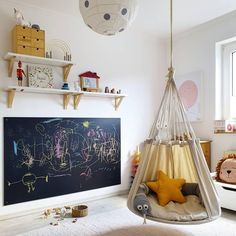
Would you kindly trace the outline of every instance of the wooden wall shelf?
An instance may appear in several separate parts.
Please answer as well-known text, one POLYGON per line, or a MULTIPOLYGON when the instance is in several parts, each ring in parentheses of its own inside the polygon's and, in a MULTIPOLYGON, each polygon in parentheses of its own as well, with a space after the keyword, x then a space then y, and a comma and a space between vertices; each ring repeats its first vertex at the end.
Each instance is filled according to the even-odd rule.
MULTIPOLYGON (((128 96, 124 94, 114 94, 108 93, 92 92, 86 92, 83 91, 79 93, 86 97, 94 97, 107 98, 114 99, 115 103, 114 105, 115 109, 115 110, 119 110, 118 109, 124 97, 128 96)), ((76 109, 75 106, 74 108, 76 109)))
MULTIPOLYGON (((52 94, 63 95, 63 100, 64 106, 63 104, 64 109, 67 109, 71 97, 73 97, 73 103, 74 109, 77 109, 82 97, 94 97, 107 98, 114 99, 114 107, 117 111, 123 99, 127 95, 121 94, 100 93, 98 92, 86 92, 82 91, 80 92, 73 90, 66 90, 58 89, 44 88, 24 87, 14 86, 10 86, 6 89, 7 93, 7 104, 9 108, 13 108, 12 107, 15 97, 16 92, 33 93, 52 94)), ((26 55, 9 52, 5 55, 4 59, 8 61, 8 73, 9 77, 12 77, 13 68, 15 62, 20 60, 25 63, 37 64, 44 65, 55 66, 63 68, 63 77, 64 81, 67 81, 69 73, 72 66, 76 64, 74 62, 61 60, 34 56, 26 55)))
POLYGON ((231 132, 219 131, 221 132, 214 132, 214 134, 236 134, 236 132, 235 131, 231 132))
POLYGON ((77 109, 82 97, 94 97, 107 98, 114 99, 114 107, 117 111, 123 99, 127 95, 123 94, 111 94, 107 93, 91 92, 86 92, 82 91, 80 92, 73 90, 66 90, 58 89, 44 88, 24 87, 14 86, 10 86, 6 89, 7 93, 7 99, 8 107, 12 109, 13 102, 15 97, 15 93, 18 92, 29 93, 33 93, 50 94, 63 95, 63 99, 64 105, 63 104, 64 109, 67 109, 70 99, 73 95, 74 99, 74 109, 77 109))
POLYGON ((14 62, 19 61, 19 60, 26 63, 36 64, 53 66, 60 67, 64 68, 63 69, 63 77, 64 81, 68 81, 67 80, 71 67, 76 64, 70 61, 67 61, 49 58, 39 57, 27 55, 20 54, 8 52, 5 56, 4 59, 8 61, 8 76, 11 77, 12 77, 14 62))

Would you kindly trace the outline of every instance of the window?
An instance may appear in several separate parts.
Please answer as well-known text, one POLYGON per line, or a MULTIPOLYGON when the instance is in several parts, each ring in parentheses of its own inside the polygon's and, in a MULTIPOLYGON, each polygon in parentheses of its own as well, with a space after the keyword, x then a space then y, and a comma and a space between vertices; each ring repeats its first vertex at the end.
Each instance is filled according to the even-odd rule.
POLYGON ((216 120, 220 119, 221 120, 236 119, 236 38, 234 41, 228 42, 221 42, 216 45, 216 116, 216 120))
POLYGON ((236 118, 236 44, 235 47, 235 51, 232 52, 232 74, 231 79, 232 77, 231 82, 232 87, 231 94, 232 92, 231 97, 231 116, 232 118, 236 118))

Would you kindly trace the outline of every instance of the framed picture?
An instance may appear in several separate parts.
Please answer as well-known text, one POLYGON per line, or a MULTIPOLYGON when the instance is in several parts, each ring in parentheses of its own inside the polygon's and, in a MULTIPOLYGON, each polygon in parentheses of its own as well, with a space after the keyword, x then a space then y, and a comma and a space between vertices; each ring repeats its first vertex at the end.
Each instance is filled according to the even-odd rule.
POLYGON ((29 87, 44 88, 53 88, 54 86, 53 76, 53 72, 52 68, 47 66, 33 65, 28 65, 28 85, 29 87))
POLYGON ((80 85, 82 90, 84 91, 97 92, 99 89, 99 80, 100 78, 96 73, 89 71, 79 75, 80 79, 80 85))
POLYGON ((203 73, 200 71, 195 71, 197 72, 192 72, 187 74, 176 76, 176 85, 178 89, 179 94, 185 108, 189 121, 193 122, 202 120, 202 97, 203 99, 202 92, 202 81, 203 73))

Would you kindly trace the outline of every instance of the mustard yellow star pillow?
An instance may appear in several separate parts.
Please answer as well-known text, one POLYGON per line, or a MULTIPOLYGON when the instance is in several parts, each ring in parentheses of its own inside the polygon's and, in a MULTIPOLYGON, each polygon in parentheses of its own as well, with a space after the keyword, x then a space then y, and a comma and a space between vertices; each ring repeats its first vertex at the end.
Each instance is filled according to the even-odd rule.
POLYGON ((162 206, 164 206, 171 201, 174 201, 180 203, 184 203, 186 200, 181 191, 181 189, 184 183, 185 183, 185 179, 172 179, 167 176, 164 172, 158 170, 157 181, 152 182, 148 182, 146 183, 149 188, 153 191, 156 192, 159 203, 162 206))

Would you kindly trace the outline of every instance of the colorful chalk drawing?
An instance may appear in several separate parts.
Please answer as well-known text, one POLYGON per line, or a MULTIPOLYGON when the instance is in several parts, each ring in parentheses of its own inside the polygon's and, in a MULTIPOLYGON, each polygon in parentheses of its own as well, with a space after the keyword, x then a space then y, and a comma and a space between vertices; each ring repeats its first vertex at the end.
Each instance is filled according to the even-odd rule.
POLYGON ((8 205, 16 203, 50 197, 92 189, 110 186, 120 184, 120 118, 4 118, 4 205, 8 205))

